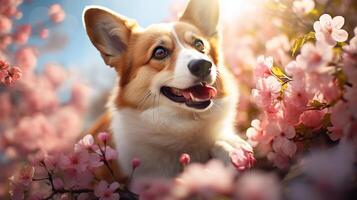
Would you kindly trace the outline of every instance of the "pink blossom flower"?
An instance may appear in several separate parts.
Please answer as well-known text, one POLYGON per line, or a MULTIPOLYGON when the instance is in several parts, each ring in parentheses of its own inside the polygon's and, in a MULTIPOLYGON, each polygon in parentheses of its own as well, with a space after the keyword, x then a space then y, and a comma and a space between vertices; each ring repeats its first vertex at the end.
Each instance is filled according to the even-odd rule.
POLYGON ((9 192, 11 196, 11 199, 16 200, 23 200, 24 198, 24 192, 29 189, 29 187, 32 182, 32 181, 35 171, 34 167, 30 166, 23 166, 17 173, 17 174, 9 178, 10 182, 10 187, 9 192))
POLYGON ((12 37, 10 36, 6 35, 0 38, 0 49, 6 49, 13 41, 12 37))
POLYGON ((257 78, 266 78, 271 75, 270 69, 273 67, 273 59, 274 58, 270 57, 259 56, 257 60, 257 63, 254 68, 254 77, 257 78))
POLYGON ((14 37, 14 41, 18 44, 23 45, 27 43, 31 35, 32 29, 31 25, 29 24, 25 24, 20 26, 19 26, 16 31, 13 37, 14 37))
POLYGON ((331 140, 333 141, 337 141, 341 139, 344 135, 344 133, 342 129, 336 126, 332 126, 334 127, 328 127, 328 129, 330 132, 328 135, 331 140))
MULTIPOLYGON (((28 84, 25 89, 24 92, 24 98, 26 101, 26 106, 28 106, 28 111, 33 112, 39 111, 47 109, 48 110, 54 110, 58 105, 58 99, 55 89, 54 91, 51 84, 46 78, 42 76, 30 81, 33 84, 28 84)), ((64 122, 63 122, 59 124, 54 124, 57 126, 68 126, 68 124, 64 124, 64 122)), ((24 73, 28 72, 29 71, 25 71, 24 73)), ((61 113, 63 112, 58 112, 61 113)), ((58 116, 60 115, 55 115, 58 116)))
POLYGON ((49 7, 48 14, 51 19, 53 23, 58 23, 62 22, 65 19, 66 15, 64 11, 60 5, 58 4, 54 4, 49 7))
POLYGON ((287 84, 287 86, 285 90, 284 89, 283 110, 284 120, 290 123, 291 124, 295 124, 299 122, 299 118, 302 113, 306 110, 309 100, 313 97, 313 94, 307 91, 305 83, 304 78, 293 78, 293 80, 287 84))
POLYGON ((328 74, 324 75, 326 76, 321 76, 320 88, 321 94, 322 94, 324 99, 327 103, 331 103, 339 99, 340 98, 342 93, 339 86, 337 81, 336 80, 333 76, 328 76, 328 74))
POLYGON ((285 68, 285 72, 290 76, 291 76, 293 80, 298 81, 303 83, 305 79, 305 73, 301 66, 301 63, 298 63, 295 59, 287 64, 285 68))
POLYGON ((30 117, 23 117, 19 122, 16 128, 13 132, 9 132, 9 135, 7 135, 8 140, 13 144, 17 144, 17 145, 21 146, 21 150, 25 152, 29 152, 37 150, 41 147, 41 149, 50 148, 52 143, 50 141, 46 141, 47 138, 53 138, 55 135, 55 131, 53 127, 47 118, 42 114, 38 113, 30 117), (17 139, 21 137, 23 141, 27 141, 24 143, 20 140, 17 139))
POLYGON ((62 66, 55 64, 48 64, 45 66, 44 73, 45 77, 50 81, 54 88, 56 88, 62 84, 68 76, 68 74, 62 66))
POLYGON ((16 59, 16 64, 21 67, 22 70, 26 73, 33 70, 34 68, 37 64, 37 54, 36 50, 30 47, 25 47, 18 50, 15 55, 16 59))
POLYGON ((0 70, 6 70, 10 67, 8 63, 4 60, 0 60, 0 70))
POLYGON ((43 159, 42 159, 46 166, 49 170, 53 170, 57 168, 59 168, 60 159, 59 159, 61 155, 62 154, 55 152, 57 153, 53 152, 51 154, 47 153, 43 156, 43 159))
POLYGON ((345 20, 342 16, 337 16, 333 18, 329 15, 328 14, 324 14, 320 17, 319 21, 314 22, 314 29, 316 33, 316 39, 325 43, 331 46, 335 46, 338 42, 343 42, 347 40, 348 38, 348 34, 346 30, 341 29, 344 24, 345 20))
POLYGON ((253 155, 253 151, 250 149, 252 148, 248 149, 243 147, 241 148, 237 148, 233 151, 231 155, 230 154, 232 164, 236 167, 236 169, 240 171, 244 171, 248 169, 252 168, 256 161, 256 160, 253 155))
POLYGON ((22 70, 21 72, 20 68, 16 67, 13 67, 8 70, 8 74, 4 79, 5 84, 10 85, 14 83, 15 81, 19 80, 22 76, 22 70))
POLYGON ((273 144, 272 146, 275 152, 291 157, 294 155, 297 149, 297 147, 295 143, 287 138, 288 137, 278 136, 273 140, 273 144))
POLYGON ((187 166, 184 172, 177 177, 177 183, 175 188, 173 188, 174 194, 178 199, 188 197, 194 194, 208 195, 207 199, 208 198, 213 196, 218 193, 219 194, 224 194, 232 190, 234 174, 235 172, 226 167, 219 161, 215 160, 211 160, 206 164, 199 164, 193 163, 187 166), (207 191, 211 191, 208 194, 207 191))
POLYGON ((272 76, 269 76, 265 78, 261 78, 257 80, 256 89, 252 89, 252 95, 258 106, 263 107, 261 108, 267 109, 272 108, 273 105, 280 93, 281 85, 281 84, 276 78, 272 76))
POLYGON ((306 70, 308 72, 313 72, 311 71, 319 72, 323 71, 324 67, 330 62, 333 56, 332 48, 327 46, 322 43, 317 42, 316 45, 311 44, 313 43, 308 43, 304 45, 301 49, 301 53, 297 58, 298 65, 300 65, 302 69, 306 70))
POLYGON ((316 110, 307 110, 309 111, 305 111, 300 117, 300 121, 306 126, 312 128, 319 128, 321 125, 322 120, 325 114, 325 112, 324 111, 316 110))
POLYGON ((304 112, 303 106, 300 106, 294 103, 297 103, 293 101, 289 101, 285 100, 284 102, 283 111, 283 117, 287 124, 288 123, 293 125, 297 125, 298 124, 300 119, 300 115, 304 112))
POLYGON ((116 191, 119 187, 119 183, 115 182, 111 183, 110 185, 105 181, 101 180, 95 187, 94 192, 95 196, 99 198, 99 200, 119 200, 120 196, 119 195, 116 191))
POLYGON ((25 189, 23 185, 16 182, 12 181, 12 176, 10 179, 9 193, 11 197, 12 200, 22 200, 24 199, 24 195, 25 189))
POLYGON ((236 199, 247 200, 277 200, 281 199, 281 194, 282 190, 277 177, 273 174, 265 174, 261 172, 248 172, 238 179, 236 186, 236 199))
POLYGON ((94 153, 89 153, 85 151, 82 151, 78 152, 73 152, 67 155, 61 155, 59 163, 59 167, 64 170, 73 170, 79 172, 77 173, 82 173, 88 171, 86 170, 91 170, 102 165, 103 165, 98 155, 94 153))
POLYGON ((109 161, 117 159, 118 154, 117 151, 112 148, 108 146, 106 146, 104 154, 105 155, 105 159, 108 161, 109 161))
POLYGON ((272 122, 267 125, 266 130, 267 134, 274 135, 276 136, 273 141, 272 145, 275 152, 281 154, 291 157, 295 154, 296 150, 296 146, 293 141, 289 140, 295 137, 295 128, 282 120, 280 120, 276 122, 272 122))
POLYGON ((26 166, 22 167, 20 171, 19 171, 17 175, 10 179, 15 182, 16 182, 25 186, 29 186, 31 182, 35 172, 35 168, 31 166, 26 166))
POLYGON ((49 34, 49 30, 46 28, 44 28, 39 31, 39 36, 41 39, 45 39, 48 38, 49 34))
POLYGON ((251 123, 251 127, 247 129, 246 134, 246 135, 253 146, 256 146, 257 144, 257 142, 261 142, 265 140, 266 138, 264 135, 260 120, 256 119, 253 119, 251 123))
POLYGON ((86 170, 87 169, 87 165, 88 159, 89 156, 87 152, 80 152, 76 153, 72 153, 68 155, 62 154, 64 155, 61 155, 59 164, 60 168, 64 170, 67 169, 74 169, 80 171, 78 172, 82 172, 86 170))
POLYGON ((295 0, 293 3, 293 11, 298 14, 300 15, 307 14, 313 10, 315 6, 315 2, 312 0, 295 0))
POLYGON ((0 60, 0 82, 6 84, 6 85, 10 85, 14 83, 16 81, 20 79, 22 75, 22 71, 17 67, 12 67, 10 68, 9 64, 2 60, 0 60))
POLYGON ((12 22, 9 18, 5 16, 0 14, 0 34, 3 35, 1 34, 6 34, 10 32, 12 28, 12 22))
POLYGON ((88 134, 82 138, 79 142, 75 144, 74 150, 77 152, 83 151, 86 150, 90 150, 94 149, 94 139, 92 135, 88 134))
POLYGON ((63 189, 64 187, 64 181, 63 183, 62 179, 58 178, 56 178, 53 180, 54 188, 57 189, 63 189))

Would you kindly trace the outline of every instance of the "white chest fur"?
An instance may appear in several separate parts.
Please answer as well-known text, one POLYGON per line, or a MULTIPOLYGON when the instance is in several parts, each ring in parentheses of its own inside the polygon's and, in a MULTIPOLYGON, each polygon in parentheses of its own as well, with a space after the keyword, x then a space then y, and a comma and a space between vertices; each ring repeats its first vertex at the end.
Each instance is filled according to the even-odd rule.
POLYGON ((227 104, 226 100, 222 100, 222 105, 216 107, 204 115, 196 116, 192 113, 184 116, 177 113, 177 109, 161 106, 156 108, 147 110, 142 112, 129 108, 120 109, 113 112, 111 126, 116 146, 119 153, 119 162, 121 167, 125 174, 130 174, 132 169, 131 162, 133 158, 139 158, 141 161, 141 165, 135 172, 134 177, 158 176, 171 177, 178 174, 181 170, 179 158, 182 153, 189 153, 192 162, 206 162, 210 157, 210 151, 218 135, 232 130, 234 117, 234 108, 231 103, 227 104))

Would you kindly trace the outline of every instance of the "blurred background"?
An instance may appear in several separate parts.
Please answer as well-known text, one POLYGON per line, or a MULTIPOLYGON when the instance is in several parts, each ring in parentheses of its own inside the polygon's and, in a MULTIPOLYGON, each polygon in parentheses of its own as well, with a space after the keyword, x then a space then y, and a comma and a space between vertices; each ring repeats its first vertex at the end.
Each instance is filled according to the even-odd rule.
MULTIPOLYGON (((356 196, 356 156, 351 149, 356 147, 348 144, 345 148, 340 147, 338 140, 347 136, 356 140, 353 128, 357 127, 356 118, 357 108, 356 87, 351 86, 357 75, 357 28, 357 1, 351 0, 221 0, 221 22, 222 38, 221 42, 225 65, 233 71, 241 92, 236 120, 237 131, 255 147, 255 157, 259 160, 254 168, 274 173, 274 184, 262 181, 259 192, 264 198, 267 190, 274 191, 278 196, 286 190, 280 192, 280 186, 290 186, 290 181, 294 179, 291 189, 291 199, 316 199, 316 194, 323 200, 332 188, 336 193, 332 199, 343 199, 346 191, 351 193, 351 199, 356 196), (255 70, 265 67, 274 79, 281 87, 279 93, 289 95, 288 85, 297 82, 313 95, 305 100, 297 111, 295 106, 296 100, 286 99, 282 95, 272 101, 280 105, 276 113, 291 114, 282 121, 294 130, 294 136, 277 145, 282 148, 274 149, 273 144, 279 136, 261 137, 268 124, 275 122, 270 109, 258 104, 262 94, 252 97, 252 89, 257 89, 256 83, 259 78, 255 70), (330 24, 333 16, 341 16, 338 29, 346 30, 348 36, 327 49, 332 51, 334 55, 320 67, 334 67, 334 73, 303 72, 303 77, 317 82, 302 84, 301 79, 293 81, 292 74, 287 73, 295 63, 298 55, 305 52, 305 60, 313 59, 308 56, 317 54, 317 58, 323 58, 327 53, 315 46, 316 37, 314 32, 323 31, 313 26, 323 14, 331 15, 323 25, 330 24), (300 172, 295 172, 295 166, 300 164, 306 154, 309 165, 300 172), (315 149, 333 149, 328 151, 315 151, 315 149), (311 74, 320 79, 313 80, 311 74), (271 56, 263 59, 260 55, 271 56), (343 124, 343 132, 338 124, 343 124), (351 184, 349 177, 354 177, 351 184)), ((26 163, 36 164, 47 156, 71 152, 80 135, 92 125, 96 118, 103 113, 110 92, 115 82, 115 71, 104 64, 100 55, 91 43, 84 30, 81 17, 85 6, 98 5, 106 7, 135 20, 144 28, 151 24, 176 20, 187 4, 188 0, 15 0, 0 0, 0 177, 0 199, 9 197, 8 178, 19 170, 26 163)), ((251 183, 255 187, 255 183, 264 179, 246 178, 241 184, 251 183)), ((276 132, 283 126, 274 127, 276 132)), ((276 200, 273 194, 271 200, 276 200)))

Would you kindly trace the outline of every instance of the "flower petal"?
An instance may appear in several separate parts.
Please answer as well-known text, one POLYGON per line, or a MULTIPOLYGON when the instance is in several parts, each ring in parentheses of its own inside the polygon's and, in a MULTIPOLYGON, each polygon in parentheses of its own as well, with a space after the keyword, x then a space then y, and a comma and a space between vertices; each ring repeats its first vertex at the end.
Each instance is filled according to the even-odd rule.
POLYGON ((348 35, 347 31, 343 30, 336 30, 332 32, 332 38, 338 42, 344 42, 348 39, 348 35))
POLYGON ((120 195, 118 193, 114 193, 114 195, 113 193, 111 199, 114 200, 119 200, 120 199, 120 195))
POLYGON ((114 192, 115 190, 119 188, 119 183, 118 182, 114 182, 110 185, 109 189, 114 192))
POLYGON ((344 17, 340 16, 337 16, 333 18, 332 22, 332 26, 337 29, 341 29, 343 26, 345 22, 345 21, 344 17))
POLYGON ((291 141, 287 139, 285 139, 283 143, 282 149, 285 154, 286 155, 290 157, 292 157, 295 153, 297 149, 297 147, 294 142, 291 141))
POLYGON ((328 23, 332 21, 332 17, 328 14, 323 14, 319 19, 322 24, 324 24, 328 23))
POLYGON ((272 145, 274 152, 278 153, 282 153, 282 148, 284 141, 285 138, 284 137, 278 136, 279 137, 275 137, 273 141, 272 145))
POLYGON ((103 194, 107 188, 108 185, 107 182, 102 180, 103 181, 101 181, 97 184, 95 188, 94 193, 96 197, 100 197, 104 195, 103 194))
POLYGON ((294 138, 296 133, 295 132, 295 128, 292 126, 288 125, 285 129, 284 131, 287 138, 291 139, 294 138))
POLYGON ((320 32, 322 28, 321 29, 321 25, 319 21, 315 21, 317 22, 314 22, 313 27, 315 31, 316 32, 320 32))
POLYGON ((325 37, 323 33, 321 32, 316 32, 315 35, 317 41, 322 41, 322 43, 325 39, 325 37))

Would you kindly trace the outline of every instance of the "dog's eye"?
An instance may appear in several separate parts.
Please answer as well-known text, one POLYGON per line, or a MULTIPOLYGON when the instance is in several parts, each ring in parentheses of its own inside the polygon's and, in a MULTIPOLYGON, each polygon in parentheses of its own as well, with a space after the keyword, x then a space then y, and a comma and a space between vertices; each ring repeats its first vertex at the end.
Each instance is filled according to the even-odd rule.
POLYGON ((155 59, 161 60, 167 57, 168 55, 168 50, 165 48, 161 46, 160 46, 158 47, 157 47, 154 49, 152 57, 155 59))
POLYGON ((205 48, 203 41, 199 39, 197 39, 194 41, 194 45, 195 49, 201 52, 204 52, 205 48))

